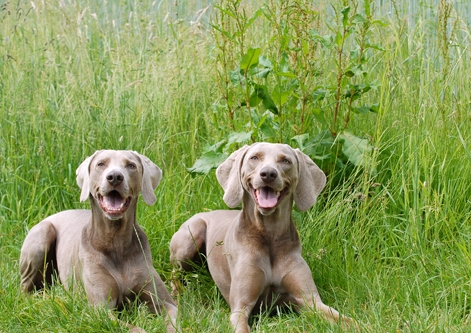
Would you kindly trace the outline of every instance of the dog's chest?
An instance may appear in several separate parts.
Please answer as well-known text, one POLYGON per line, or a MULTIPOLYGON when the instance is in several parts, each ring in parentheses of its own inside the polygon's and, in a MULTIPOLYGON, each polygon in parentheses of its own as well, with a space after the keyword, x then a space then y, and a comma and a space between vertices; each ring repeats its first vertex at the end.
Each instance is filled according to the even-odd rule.
POLYGON ((298 248, 298 244, 289 237, 275 238, 271 238, 269 237, 261 240, 257 243, 251 243, 254 251, 261 260, 265 262, 264 266, 267 265, 275 272, 279 270, 280 266, 284 265, 298 248))
POLYGON ((144 273, 140 265, 136 265, 136 260, 122 260, 108 265, 107 271, 110 276, 114 281, 115 286, 123 296, 128 298, 132 296, 142 288, 143 281, 147 279, 143 276, 144 273))

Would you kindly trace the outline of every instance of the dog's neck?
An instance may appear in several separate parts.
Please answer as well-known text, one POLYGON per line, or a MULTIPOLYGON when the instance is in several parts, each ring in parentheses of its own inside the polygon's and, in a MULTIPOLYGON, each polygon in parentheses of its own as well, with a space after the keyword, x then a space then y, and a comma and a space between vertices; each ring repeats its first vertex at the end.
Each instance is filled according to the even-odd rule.
POLYGON ((136 234, 133 229, 134 229, 136 222, 136 212, 135 208, 136 204, 136 200, 132 201, 128 209, 124 214, 122 218, 115 220, 110 220, 104 213, 97 202, 92 198, 90 199, 92 214, 92 218, 91 222, 88 226, 87 231, 90 243, 98 250, 109 253, 118 253, 122 252, 124 253, 130 249, 131 245, 135 242, 136 234))
POLYGON ((242 212, 245 216, 244 220, 249 221, 253 225, 250 227, 254 227, 261 231, 272 239, 276 239, 292 233, 294 226, 291 213, 293 204, 293 198, 292 194, 285 197, 282 202, 279 203, 274 212, 268 215, 263 215, 258 209, 252 198, 246 193, 243 198, 243 207, 242 212))

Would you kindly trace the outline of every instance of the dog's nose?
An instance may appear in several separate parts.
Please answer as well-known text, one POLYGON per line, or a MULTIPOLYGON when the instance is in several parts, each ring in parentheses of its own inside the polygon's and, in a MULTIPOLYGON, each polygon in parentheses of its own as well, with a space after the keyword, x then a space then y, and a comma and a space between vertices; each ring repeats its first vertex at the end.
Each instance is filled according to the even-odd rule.
POLYGON ((124 179, 124 175, 120 172, 115 170, 107 174, 106 178, 109 184, 116 186, 122 183, 124 179))
POLYGON ((265 167, 260 170, 260 176, 263 181, 267 183, 271 183, 273 181, 277 178, 278 174, 277 170, 271 167, 265 167))

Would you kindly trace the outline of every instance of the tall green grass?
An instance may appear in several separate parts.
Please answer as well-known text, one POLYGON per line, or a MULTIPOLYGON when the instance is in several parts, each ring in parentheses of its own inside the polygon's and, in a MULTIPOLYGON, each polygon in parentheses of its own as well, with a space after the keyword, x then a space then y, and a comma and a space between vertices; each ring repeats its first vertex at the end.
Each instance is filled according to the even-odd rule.
MULTIPOLYGON (((216 10, 204 1, 50 1, 0 2, 0 274, 0 332, 104 332, 127 331, 100 309, 90 308, 82 291, 66 292, 60 285, 30 297, 20 294, 18 258, 22 242, 28 230, 46 216, 61 210, 88 207, 88 203, 79 203, 79 190, 75 182, 75 168, 97 149, 133 149, 146 155, 163 169, 164 179, 156 191, 158 200, 154 206, 138 205, 138 220, 149 236, 155 265, 165 280, 171 276, 167 245, 173 233, 191 214, 224 207, 222 192, 213 174, 192 177, 187 171, 205 147, 230 135, 226 115, 213 106, 219 100, 217 50, 208 23, 216 10)), ((304 253, 324 301, 358 320, 362 332, 467 332, 470 320, 471 260, 471 155, 470 22, 468 3, 455 1, 448 18, 438 9, 451 3, 443 0, 433 2, 375 1, 376 15, 389 24, 371 37, 386 50, 372 59, 369 69, 381 84, 379 90, 367 98, 382 103, 381 112, 373 116, 354 115, 349 128, 370 138, 377 174, 358 169, 340 183, 330 182, 315 207, 306 213, 293 212, 303 243, 304 253)), ((207 273, 203 271, 188 276, 188 289, 178 297, 181 326, 185 332, 229 332, 229 310, 207 273)), ((323 321, 310 310, 297 314, 262 315, 252 319, 253 332, 342 332, 342 328, 323 321)), ((163 331, 163 318, 149 315, 144 307, 131 307, 121 313, 121 318, 150 331, 163 331)), ((269 49, 272 32, 263 17, 258 19, 246 36, 246 46, 269 49)), ((318 30, 326 33, 331 7, 320 2, 318 30)), ((318 66, 322 67, 326 83, 332 74, 333 60, 319 53, 318 66)), ((257 2, 241 3, 248 13, 261 7, 257 2)), ((241 115, 239 123, 249 121, 241 115)), ((267 6, 279 3, 267 0, 267 6)))

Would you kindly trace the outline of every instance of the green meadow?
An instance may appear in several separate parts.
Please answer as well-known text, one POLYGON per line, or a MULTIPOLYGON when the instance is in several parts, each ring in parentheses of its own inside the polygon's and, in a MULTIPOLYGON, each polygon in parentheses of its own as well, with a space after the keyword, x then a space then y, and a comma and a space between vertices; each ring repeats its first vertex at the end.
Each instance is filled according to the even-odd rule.
MULTIPOLYGON (((67 291, 59 284, 29 296, 21 294, 18 263, 21 245, 29 229, 47 216, 64 209, 89 208, 89 202, 80 203, 74 172, 84 159, 98 149, 131 149, 146 155, 163 170, 163 179, 156 191, 157 203, 150 207, 140 200, 137 219, 149 237, 155 267, 169 288, 172 275, 168 246, 172 235, 186 219, 198 212, 226 208, 213 168, 238 147, 257 141, 282 142, 303 150, 326 172, 329 181, 314 207, 303 214, 294 208, 293 216, 302 240, 304 254, 324 302, 358 321, 360 332, 471 332, 471 6, 464 0, 403 1, 345 0, 322 1, 294 0, 242 1, 238 0, 184 1, 0 0, 0 332, 128 332, 125 326, 109 318, 107 310, 90 307, 82 290, 67 291)), ((230 332, 229 309, 205 269, 183 276, 188 286, 177 297, 181 332, 230 332)), ((251 318, 252 332, 355 332, 323 320, 311 309, 299 313, 274 311, 251 318)), ((145 307, 135 304, 117 314, 122 320, 152 332, 164 332, 164 317, 149 314, 145 307)))

